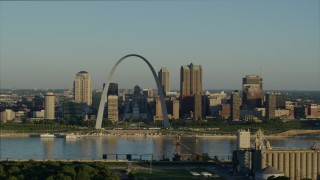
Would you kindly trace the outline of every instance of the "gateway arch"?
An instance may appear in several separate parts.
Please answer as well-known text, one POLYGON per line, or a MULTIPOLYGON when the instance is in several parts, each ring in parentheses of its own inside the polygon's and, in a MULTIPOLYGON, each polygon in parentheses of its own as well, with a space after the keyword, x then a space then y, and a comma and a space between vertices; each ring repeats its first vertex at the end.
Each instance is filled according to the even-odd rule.
POLYGON ((98 113, 96 123, 95 129, 101 129, 103 116, 104 112, 105 103, 107 102, 107 93, 111 79, 118 65, 125 59, 129 57, 137 57, 143 60, 149 67, 152 72, 153 75, 157 86, 159 97, 160 95, 161 108, 162 106, 163 124, 164 128, 169 128, 169 123, 167 110, 164 98, 163 91, 162 87, 160 83, 157 75, 154 69, 147 59, 139 55, 135 54, 129 54, 119 59, 113 67, 107 78, 107 80, 104 88, 102 92, 101 97, 98 113))

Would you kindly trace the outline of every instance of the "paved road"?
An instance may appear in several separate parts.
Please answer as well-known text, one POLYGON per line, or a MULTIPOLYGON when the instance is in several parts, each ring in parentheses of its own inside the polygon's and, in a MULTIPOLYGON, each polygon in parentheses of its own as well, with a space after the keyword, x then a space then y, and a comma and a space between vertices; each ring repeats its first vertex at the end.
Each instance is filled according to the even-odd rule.
POLYGON ((214 174, 216 174, 222 177, 227 180, 235 180, 240 179, 238 180, 248 179, 244 176, 240 176, 234 175, 235 174, 228 172, 232 170, 232 167, 230 166, 211 165, 187 165, 185 166, 181 165, 177 165, 179 166, 154 166, 151 168, 156 169, 185 169, 202 168, 206 169, 210 172, 214 174))

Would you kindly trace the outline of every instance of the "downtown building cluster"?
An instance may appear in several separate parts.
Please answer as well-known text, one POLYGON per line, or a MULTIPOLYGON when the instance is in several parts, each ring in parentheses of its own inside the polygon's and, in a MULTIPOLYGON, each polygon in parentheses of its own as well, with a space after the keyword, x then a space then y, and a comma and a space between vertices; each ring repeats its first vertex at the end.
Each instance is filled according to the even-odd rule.
MULTIPOLYGON (((107 93, 107 100, 105 107, 104 119, 108 119, 115 123, 127 119, 149 121, 161 121, 163 118, 160 100, 158 93, 164 93, 169 119, 173 120, 182 119, 188 119, 203 120, 218 117, 234 121, 263 120, 277 118, 289 120, 292 119, 319 119, 319 105, 312 101, 303 101, 298 99, 291 101, 287 98, 285 94, 277 92, 263 92, 263 79, 258 75, 246 75, 242 80, 242 89, 233 91, 228 94, 224 92, 215 92, 203 91, 202 85, 203 79, 203 71, 201 65, 196 65, 192 64, 180 66, 180 91, 170 91, 170 73, 166 67, 162 67, 158 73, 158 77, 162 86, 163 92, 158 92, 152 89, 144 89, 137 85, 131 90, 125 90, 119 91, 117 83, 110 83, 107 93)), ((65 90, 62 92, 47 92, 29 97, 23 95, 19 96, 13 92, 1 95, 1 103, 0 120, 4 122, 14 120, 19 121, 23 118, 42 119, 55 119, 76 120, 80 121, 87 120, 95 120, 102 91, 93 89, 90 73, 85 71, 81 71, 76 74, 74 81, 72 90, 65 90)), ((101 86, 104 88, 105 84, 101 86)))

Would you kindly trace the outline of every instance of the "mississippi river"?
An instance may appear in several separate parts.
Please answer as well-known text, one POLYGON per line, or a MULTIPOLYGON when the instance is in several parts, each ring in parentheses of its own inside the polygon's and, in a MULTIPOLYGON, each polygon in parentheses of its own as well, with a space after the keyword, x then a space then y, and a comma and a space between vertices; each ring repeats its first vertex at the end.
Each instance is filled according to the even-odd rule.
MULTIPOLYGON (((192 154, 188 151, 180 146, 175 146, 176 138, 169 136, 146 137, 126 136, 98 136, 96 137, 85 137, 81 139, 69 140, 62 138, 17 137, 4 137, 0 138, 0 158, 15 158, 40 159, 44 158, 63 159, 102 159, 103 154, 109 154, 107 159, 114 159, 116 158, 115 154, 119 154, 117 159, 125 159, 125 154, 133 154, 133 158, 149 159, 148 154, 153 154, 154 159, 171 158, 175 152, 179 152, 181 154, 192 154)), ((211 156, 217 156, 226 160, 231 158, 232 150, 236 149, 236 138, 226 137, 182 137, 181 142, 187 147, 193 151, 200 153, 207 153, 211 156)), ((319 140, 319 137, 298 137, 293 138, 272 138, 268 139, 270 142, 272 147, 293 148, 310 148, 316 140, 319 140)))

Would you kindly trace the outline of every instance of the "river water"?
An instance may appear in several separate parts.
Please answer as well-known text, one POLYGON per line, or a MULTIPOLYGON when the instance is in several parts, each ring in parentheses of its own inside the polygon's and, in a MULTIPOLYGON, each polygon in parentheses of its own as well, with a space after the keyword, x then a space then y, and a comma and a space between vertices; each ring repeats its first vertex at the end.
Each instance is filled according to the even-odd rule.
MULTIPOLYGON (((176 151, 182 154, 190 154, 190 152, 180 146, 175 145, 176 139, 175 137, 165 136, 151 137, 123 136, 99 136, 97 137, 85 137, 81 139, 72 140, 68 140, 61 138, 41 138, 31 137, 27 138, 9 137, 4 137, 0 138, 0 158, 25 158, 29 159, 33 158, 40 159, 44 158, 63 159, 102 159, 103 154, 108 154, 108 159, 116 159, 116 154, 119 154, 118 159, 125 159, 125 154, 133 154, 133 159, 137 158, 147 159, 151 159, 149 154, 153 154, 154 159, 171 158, 176 151)), ((181 142, 187 147, 193 151, 200 153, 208 153, 211 157, 216 155, 220 158, 225 159, 231 159, 231 153, 236 147, 236 139, 227 137, 182 137, 181 142)), ((272 147, 301 148, 310 148, 315 141, 320 139, 317 137, 296 137, 294 138, 280 138, 268 139, 272 147)))

